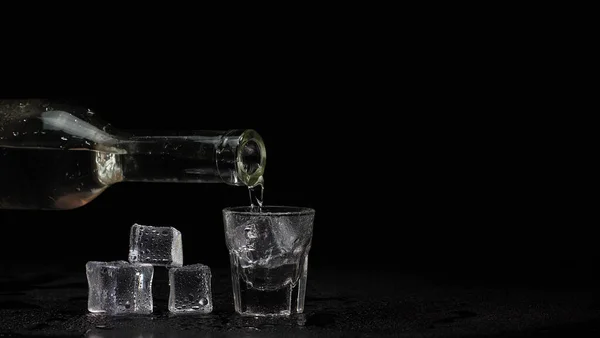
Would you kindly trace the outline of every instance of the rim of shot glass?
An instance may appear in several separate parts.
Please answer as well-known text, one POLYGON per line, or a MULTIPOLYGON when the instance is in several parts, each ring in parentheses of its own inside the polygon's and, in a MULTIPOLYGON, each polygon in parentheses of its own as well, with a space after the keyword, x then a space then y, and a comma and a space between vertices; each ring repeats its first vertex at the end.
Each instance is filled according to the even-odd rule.
POLYGON ((304 215, 315 214, 315 209, 308 207, 295 206, 273 205, 265 205, 259 208, 250 206, 242 206, 228 207, 223 209, 223 212, 228 214, 251 215, 285 216, 291 216, 304 215))

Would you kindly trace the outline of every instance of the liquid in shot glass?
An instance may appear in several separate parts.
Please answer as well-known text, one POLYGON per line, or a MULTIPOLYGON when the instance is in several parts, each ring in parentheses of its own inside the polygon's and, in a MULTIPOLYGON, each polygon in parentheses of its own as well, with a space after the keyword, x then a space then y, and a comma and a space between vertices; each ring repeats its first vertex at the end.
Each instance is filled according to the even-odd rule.
POLYGON ((239 314, 249 316, 286 316, 303 312, 307 280, 308 257, 311 246, 315 211, 309 208, 277 206, 262 206, 259 210, 250 206, 227 208, 223 210, 226 242, 230 255, 231 270, 235 309, 239 314))

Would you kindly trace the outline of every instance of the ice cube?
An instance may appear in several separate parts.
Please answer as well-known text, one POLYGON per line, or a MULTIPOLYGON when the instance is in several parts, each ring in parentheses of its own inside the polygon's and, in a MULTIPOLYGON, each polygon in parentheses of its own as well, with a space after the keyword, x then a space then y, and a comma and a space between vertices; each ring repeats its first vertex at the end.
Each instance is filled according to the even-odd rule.
POLYGON ((297 230, 293 228, 292 220, 286 217, 278 217, 273 219, 272 231, 274 240, 278 249, 283 253, 288 253, 293 251, 295 246, 299 241, 299 235, 297 230))
POLYGON ((208 266, 201 264, 195 264, 182 267, 174 268, 169 268, 169 278, 170 292, 168 308, 172 313, 210 313, 213 309, 211 285, 211 271, 208 266))
POLYGON ((150 314, 153 310, 152 283, 154 271, 154 267, 149 264, 133 264, 123 261, 101 262, 95 261, 91 261, 86 264, 86 272, 88 283, 88 310, 93 313, 104 313, 113 315, 124 314, 150 314))
POLYGON ((159 227, 134 224, 131 229, 130 236, 129 263, 146 263, 158 266, 171 266, 180 267, 183 263, 182 236, 178 230, 172 227, 159 227))

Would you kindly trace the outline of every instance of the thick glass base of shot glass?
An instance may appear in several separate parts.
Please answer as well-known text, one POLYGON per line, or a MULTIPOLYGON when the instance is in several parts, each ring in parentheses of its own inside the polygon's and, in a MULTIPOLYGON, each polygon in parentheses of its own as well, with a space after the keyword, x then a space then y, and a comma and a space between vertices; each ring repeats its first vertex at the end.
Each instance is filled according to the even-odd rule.
POLYGON ((307 278, 308 256, 305 256, 299 264, 294 266, 292 275, 298 278, 278 288, 264 288, 259 285, 256 287, 245 279, 243 270, 238 263, 236 257, 232 255, 231 260, 232 280, 234 299, 235 311, 241 315, 246 316, 288 316, 304 312, 304 307, 306 290, 307 278))

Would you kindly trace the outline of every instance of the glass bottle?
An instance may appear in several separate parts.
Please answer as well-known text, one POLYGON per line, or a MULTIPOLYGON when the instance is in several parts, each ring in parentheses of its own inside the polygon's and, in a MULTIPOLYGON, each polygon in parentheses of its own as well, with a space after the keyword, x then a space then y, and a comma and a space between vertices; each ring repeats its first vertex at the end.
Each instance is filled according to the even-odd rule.
POLYGON ((266 150, 262 138, 255 130, 201 131, 170 133, 163 135, 142 134, 117 130, 101 120, 94 112, 87 109, 41 99, 11 100, 0 99, 0 209, 15 209, 64 210, 78 208, 90 202, 113 184, 130 181, 200 183, 223 183, 231 185, 252 187, 261 184, 266 162, 266 150))

